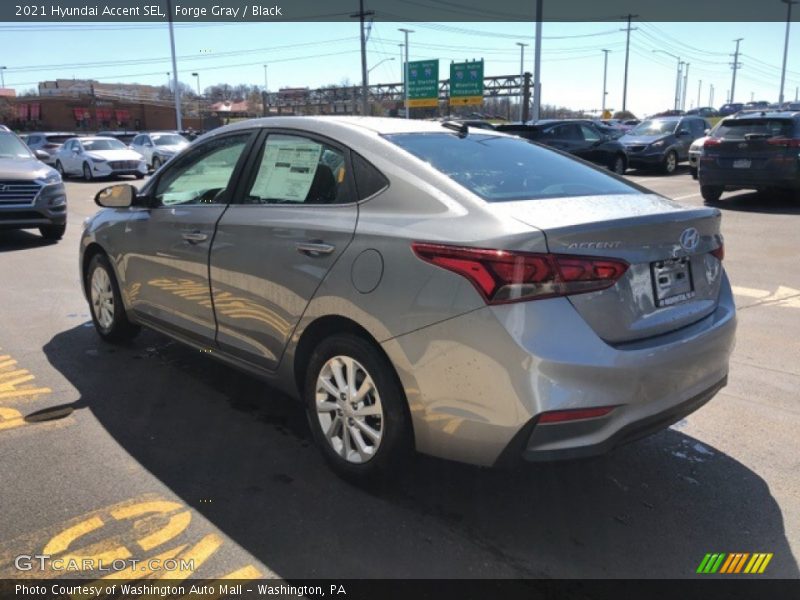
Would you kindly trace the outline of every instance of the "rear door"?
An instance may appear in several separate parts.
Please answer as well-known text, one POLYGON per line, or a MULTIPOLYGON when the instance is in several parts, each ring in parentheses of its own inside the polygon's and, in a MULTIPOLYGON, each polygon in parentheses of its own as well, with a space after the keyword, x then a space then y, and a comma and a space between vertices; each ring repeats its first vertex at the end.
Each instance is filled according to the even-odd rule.
POLYGON ((121 242, 127 246, 123 270, 124 290, 131 307, 141 318, 203 344, 213 344, 216 330, 208 276, 208 261, 215 228, 230 199, 243 167, 248 147, 257 135, 254 131, 241 131, 212 137, 164 169, 147 191, 153 207, 139 211, 126 223, 126 233, 121 242))
POLYGON ((210 259, 211 286, 218 328, 217 340, 221 349, 261 368, 275 369, 300 317, 320 284, 353 237, 358 215, 349 151, 335 142, 302 131, 272 131, 259 142, 260 148, 254 154, 241 194, 225 213, 218 225, 210 259))

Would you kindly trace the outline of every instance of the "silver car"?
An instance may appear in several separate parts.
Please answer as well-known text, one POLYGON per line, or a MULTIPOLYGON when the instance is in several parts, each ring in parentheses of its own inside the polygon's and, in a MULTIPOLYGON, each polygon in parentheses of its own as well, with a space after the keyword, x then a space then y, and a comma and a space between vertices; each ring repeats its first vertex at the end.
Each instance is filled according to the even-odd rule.
POLYGON ((80 245, 80 274, 97 331, 106 341, 128 341, 142 325, 162 332, 231 365, 258 376, 305 403, 312 432, 329 463, 344 477, 365 478, 392 471, 412 450, 480 465, 495 465, 523 458, 536 461, 592 455, 674 422, 708 401, 726 382, 735 329, 734 301, 724 268, 719 210, 709 208, 688 209, 607 172, 525 140, 460 124, 371 118, 276 117, 237 123, 205 135, 162 168, 139 192, 124 183, 100 191, 95 202, 106 208, 87 221, 80 245))

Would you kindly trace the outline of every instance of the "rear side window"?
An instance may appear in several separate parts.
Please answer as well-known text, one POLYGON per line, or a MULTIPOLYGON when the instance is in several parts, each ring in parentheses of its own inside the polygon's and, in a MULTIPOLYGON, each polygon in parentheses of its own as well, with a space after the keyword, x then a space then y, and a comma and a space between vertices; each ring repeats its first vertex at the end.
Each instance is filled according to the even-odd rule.
POLYGON ((789 137, 793 136, 793 121, 790 119, 761 119, 729 119, 722 122, 715 132, 714 137, 723 138, 732 140, 754 138, 789 137))
POLYGON ((387 139, 446 175, 467 189, 489 202, 576 196, 640 193, 637 189, 603 172, 541 146, 520 139, 483 134, 470 134, 464 138, 444 133, 386 134, 387 139))
POLYGON ((359 201, 376 194, 384 189, 388 186, 388 181, 380 171, 360 156, 352 152, 351 157, 359 201))

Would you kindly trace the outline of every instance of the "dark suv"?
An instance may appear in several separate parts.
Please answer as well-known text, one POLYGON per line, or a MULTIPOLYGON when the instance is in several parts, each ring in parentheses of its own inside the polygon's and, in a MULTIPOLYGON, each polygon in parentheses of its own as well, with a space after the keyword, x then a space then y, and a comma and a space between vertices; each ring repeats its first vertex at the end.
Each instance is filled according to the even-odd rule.
POLYGON ((494 127, 498 131, 513 134, 566 152, 588 161, 608 168, 618 174, 623 174, 629 165, 624 146, 610 134, 603 131, 590 121, 572 120, 540 120, 533 124, 505 124, 494 127))
POLYGON ((717 202, 724 191, 740 189, 763 189, 800 190, 800 112, 765 112, 727 118, 720 123, 712 134, 705 142, 698 166, 698 174, 703 198, 709 202, 717 202))
POLYGON ((704 136, 709 124, 704 118, 693 116, 673 116, 652 118, 644 121, 618 140, 625 146, 631 167, 658 167, 667 175, 675 172, 679 163, 688 160, 690 147, 693 141, 704 136))

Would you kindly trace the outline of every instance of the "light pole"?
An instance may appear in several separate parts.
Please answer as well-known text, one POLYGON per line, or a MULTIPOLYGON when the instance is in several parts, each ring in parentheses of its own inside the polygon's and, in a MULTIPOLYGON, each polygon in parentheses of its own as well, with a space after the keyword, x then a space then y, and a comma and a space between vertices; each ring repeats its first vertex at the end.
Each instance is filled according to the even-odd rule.
POLYGON ((404 90, 405 119, 409 119, 410 117, 408 75, 409 77, 409 46, 408 35, 414 32, 414 30, 403 28, 399 28, 398 30, 404 33, 404 43, 405 59, 403 84, 404 90))
POLYGON ((199 73, 195 72, 194 71, 191 75, 196 78, 197 94, 199 98, 201 95, 200 88, 199 73))
POLYGON ((267 92, 268 90, 268 66, 269 65, 265 64, 263 65, 264 71, 264 91, 267 92))
POLYGON ((779 103, 781 105, 784 101, 784 93, 785 77, 787 65, 787 58, 789 41, 791 17, 792 5, 798 3, 798 0, 780 0, 787 5, 787 16, 783 60, 780 84, 779 103))
POLYGON ((389 57, 391 58, 387 58, 383 59, 377 63, 372 67, 368 69, 367 73, 369 74, 371 72, 376 68, 385 62, 389 61, 393 61, 396 59, 393 57, 389 57))
POLYGON ((197 102, 197 111, 198 117, 200 121, 200 129, 203 130, 203 125, 201 107, 201 97, 200 86, 199 73, 194 72, 190 74, 196 78, 197 94, 198 97, 197 102))
POLYGON ((541 98, 541 47, 542 29, 543 7, 543 0, 536 0, 536 24, 535 29, 536 33, 534 49, 534 79, 533 83, 534 87, 533 100, 532 120, 535 122, 539 120, 540 116, 541 98))
POLYGON ((5 66, 0 66, 0 88, 4 88, 5 87, 3 70, 4 71, 7 67, 5 66))
POLYGON ((688 85, 688 76, 690 63, 686 62, 685 65, 686 68, 684 74, 684 80, 682 92, 681 110, 685 110, 686 106, 686 101, 688 85))
POLYGON ((524 48, 530 44, 518 42, 516 43, 520 48, 520 107, 520 121, 522 122, 524 118, 524 110, 525 96, 523 87, 524 87, 524 48))
POLYGON ((405 79, 404 80, 405 75, 404 62, 404 56, 403 54, 404 44, 400 43, 402 44, 398 44, 400 51, 400 59, 401 83, 403 83, 405 79))
POLYGON ((178 131, 183 130, 180 99, 180 90, 178 84, 178 76, 174 37, 173 14, 171 8, 172 4, 171 0, 167 0, 168 20, 171 51, 173 71, 174 101, 176 116, 176 127, 178 131))
POLYGON ((658 53, 662 53, 674 58, 677 60, 677 76, 675 93, 674 104, 674 109, 678 110, 680 101, 681 68, 683 63, 680 57, 664 50, 659 49, 655 49, 651 52, 658 53))
POLYGON ((603 49, 604 57, 603 85, 602 106, 602 111, 601 118, 605 118, 606 107, 607 87, 607 73, 608 55, 611 50, 603 49))
POLYGON ((710 84, 709 102, 709 106, 713 107, 714 95, 714 85, 710 84))

